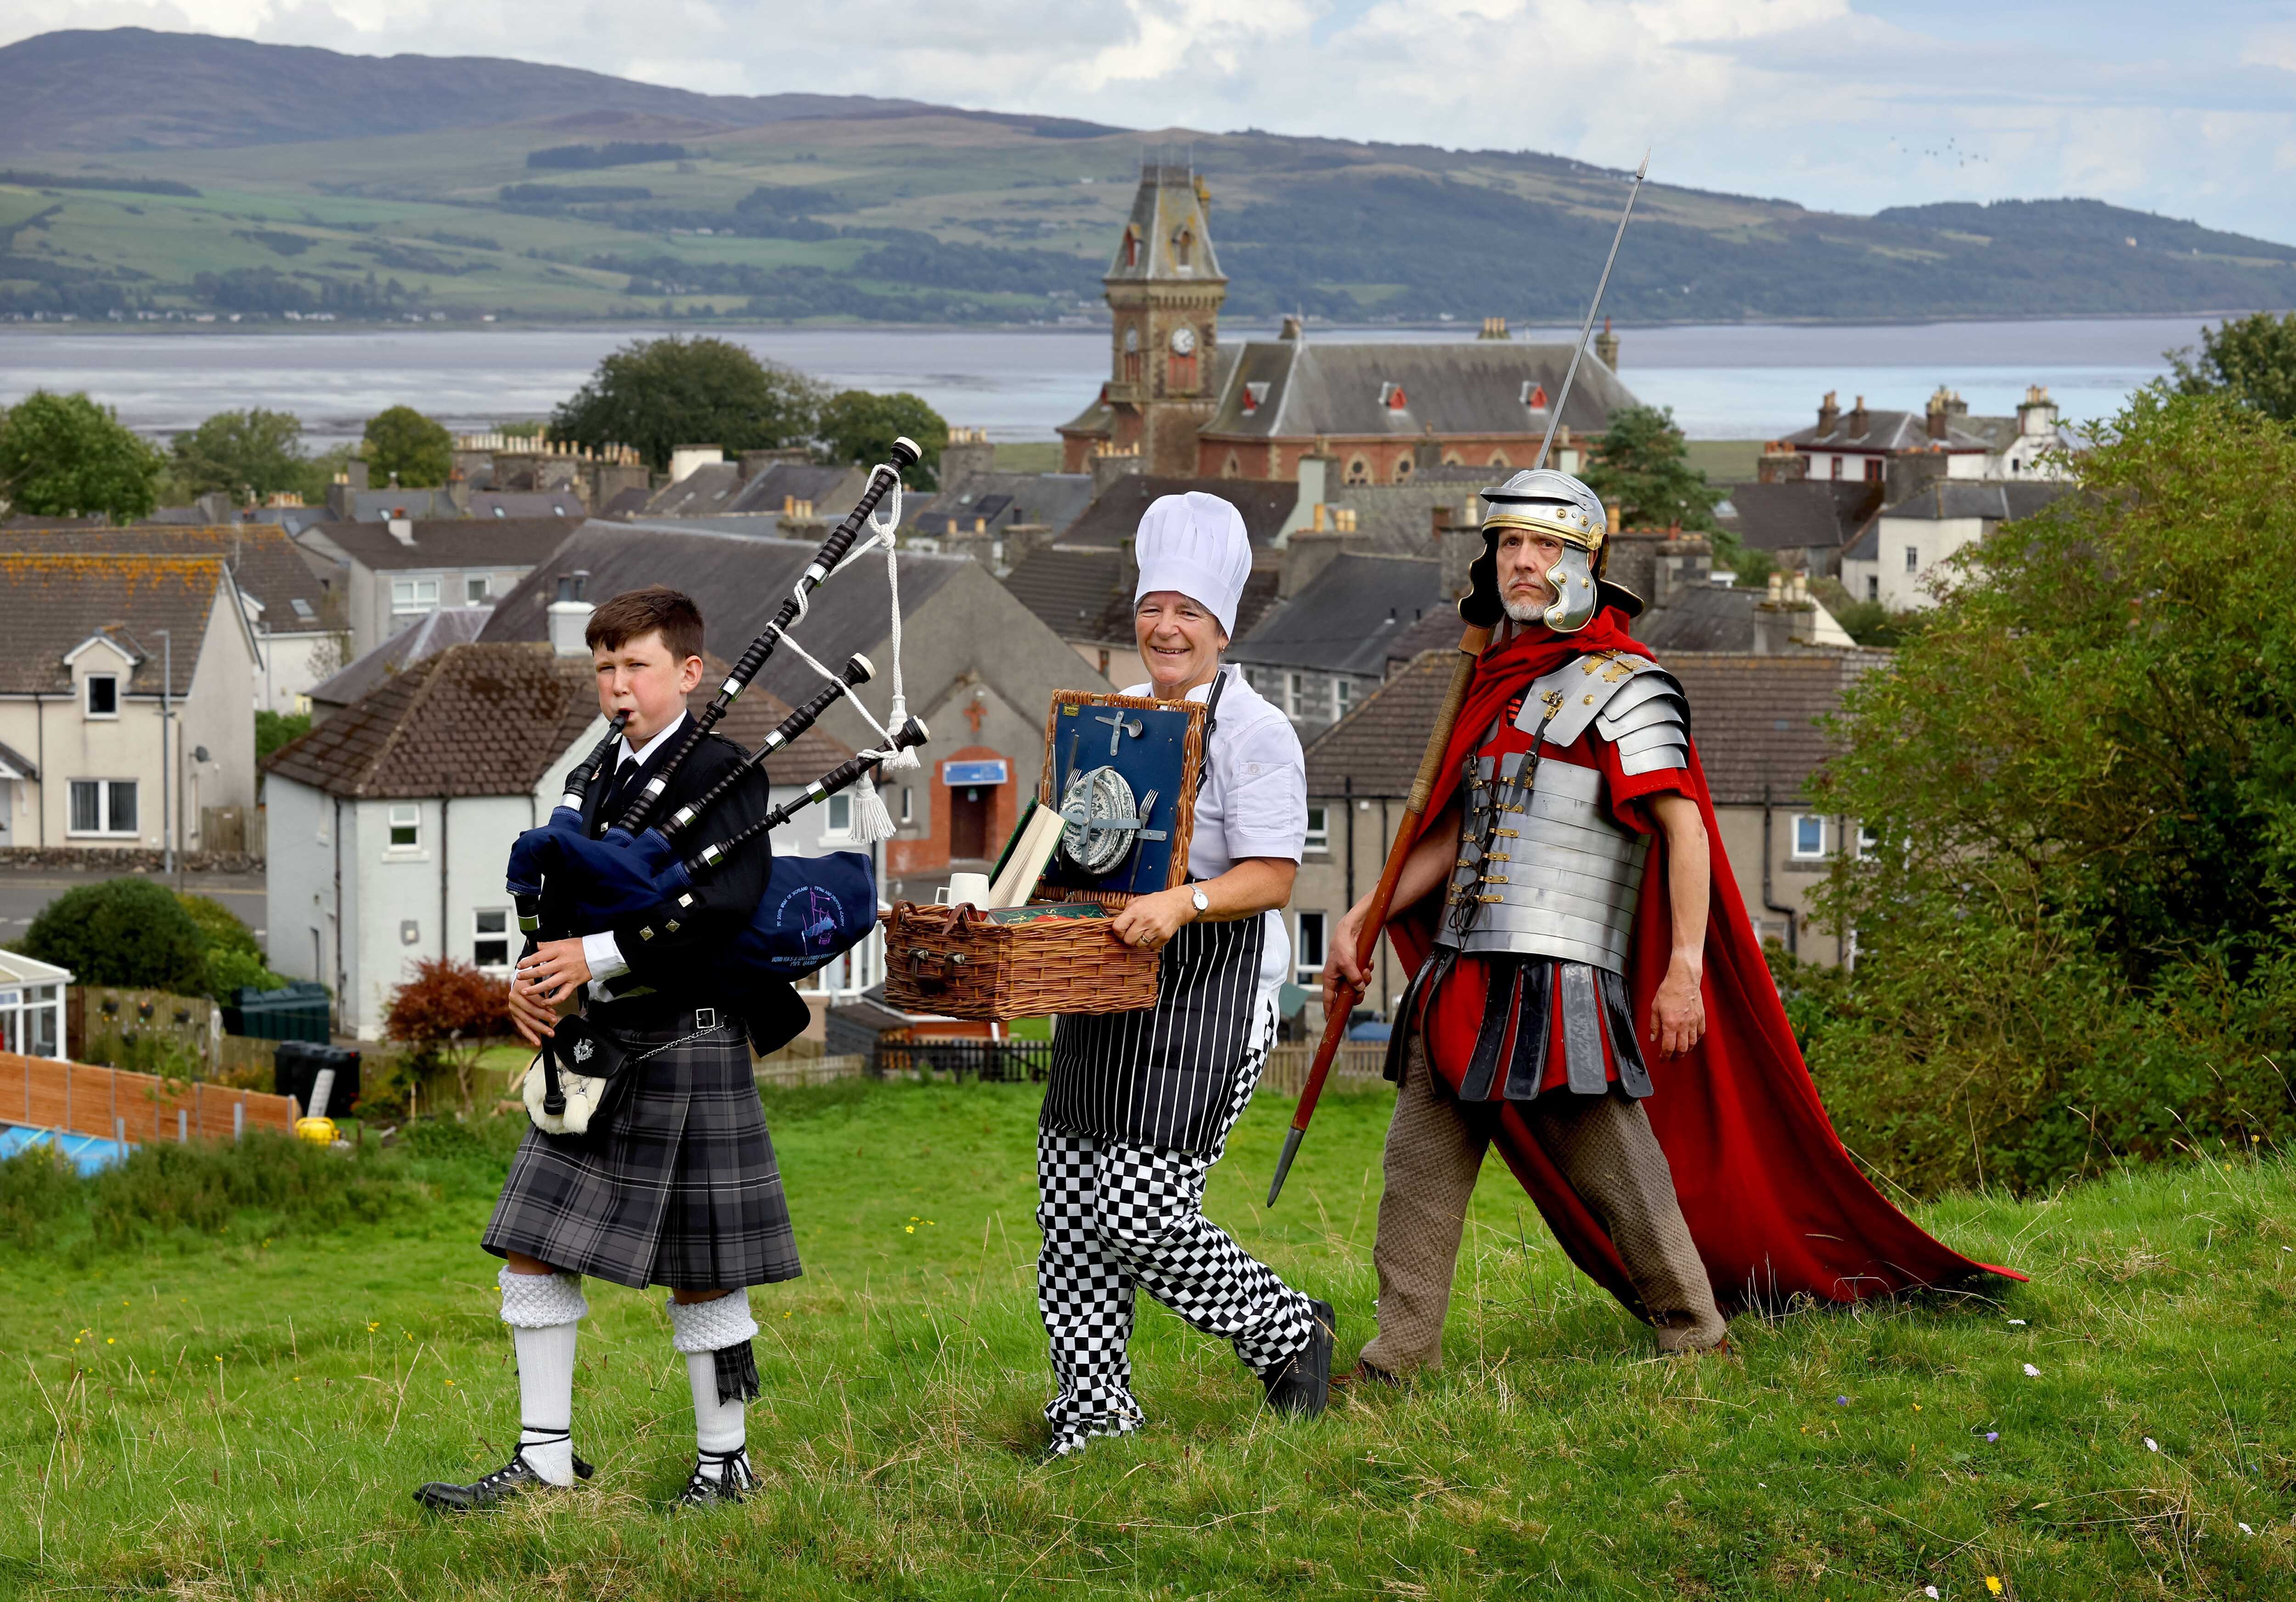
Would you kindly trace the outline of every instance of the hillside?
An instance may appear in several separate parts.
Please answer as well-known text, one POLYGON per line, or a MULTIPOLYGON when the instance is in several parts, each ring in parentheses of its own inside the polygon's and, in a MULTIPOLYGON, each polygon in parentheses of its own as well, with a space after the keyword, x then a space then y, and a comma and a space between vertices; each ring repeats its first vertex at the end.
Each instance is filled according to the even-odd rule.
MULTIPOLYGON (((47 34, 0 49, 0 315, 511 318, 731 316, 756 319, 1033 322, 1100 316, 1098 276, 1126 213, 1143 148, 1185 145, 1212 189, 1214 235, 1238 314, 1300 310, 1328 320, 1569 319, 1595 276, 1623 192, 1620 174, 1552 156, 1178 129, 1141 131, 864 97, 706 95, 570 70, 477 58, 368 57, 121 29, 47 34)), ((1610 310, 1625 320, 1847 319, 2184 312, 2296 304, 2296 249, 2081 199, 1896 208, 1866 218, 1652 183, 1611 291, 1610 310)))

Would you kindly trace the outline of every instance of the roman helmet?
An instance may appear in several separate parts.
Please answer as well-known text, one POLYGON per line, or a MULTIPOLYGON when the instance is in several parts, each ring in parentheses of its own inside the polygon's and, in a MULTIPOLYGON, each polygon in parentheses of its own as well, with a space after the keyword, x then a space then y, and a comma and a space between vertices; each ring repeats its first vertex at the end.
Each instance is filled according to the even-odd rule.
POLYGON ((1489 505, 1481 525, 1486 549, 1471 566, 1472 589, 1460 603, 1461 616, 1471 623, 1490 628, 1506 617, 1497 579, 1496 553, 1502 531, 1513 529, 1549 535, 1562 541, 1563 552, 1546 577, 1557 597, 1542 619, 1556 633, 1573 633, 1585 628, 1603 606, 1617 606, 1631 618, 1642 611, 1640 597, 1603 578, 1608 552, 1608 517, 1601 500, 1587 485, 1570 475, 1549 470, 1524 470, 1497 487, 1479 492, 1489 505))

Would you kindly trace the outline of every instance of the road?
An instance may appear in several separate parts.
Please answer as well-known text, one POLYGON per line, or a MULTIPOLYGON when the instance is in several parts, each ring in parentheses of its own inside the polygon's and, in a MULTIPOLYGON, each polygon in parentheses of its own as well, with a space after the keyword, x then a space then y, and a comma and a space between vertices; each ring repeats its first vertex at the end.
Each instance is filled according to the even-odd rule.
MULTIPOLYGON (((34 871, 0 871, 0 941, 12 942, 20 938, 33 919, 47 904, 68 890, 117 875, 102 873, 47 869, 34 871)), ((262 873, 184 875, 183 889, 216 899, 246 924, 262 943, 266 936, 266 878, 262 873)))

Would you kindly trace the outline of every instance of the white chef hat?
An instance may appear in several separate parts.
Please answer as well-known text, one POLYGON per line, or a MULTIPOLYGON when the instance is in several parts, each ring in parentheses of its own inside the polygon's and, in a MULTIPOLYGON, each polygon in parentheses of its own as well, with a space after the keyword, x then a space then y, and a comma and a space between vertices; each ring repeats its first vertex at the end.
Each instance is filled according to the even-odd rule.
POLYGON ((1139 572, 1134 602, 1155 591, 1178 591, 1206 607, 1232 637, 1240 599, 1251 569, 1252 558, 1249 538, 1240 511, 1227 500, 1210 493, 1193 491, 1158 497, 1144 513, 1136 533, 1135 553, 1139 572))

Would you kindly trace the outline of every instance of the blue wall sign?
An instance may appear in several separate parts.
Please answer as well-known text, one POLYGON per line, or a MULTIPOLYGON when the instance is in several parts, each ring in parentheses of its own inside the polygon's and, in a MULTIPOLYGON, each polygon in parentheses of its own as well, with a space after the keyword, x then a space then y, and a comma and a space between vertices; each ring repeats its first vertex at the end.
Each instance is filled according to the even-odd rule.
POLYGON ((943 782, 951 787, 998 785, 1009 782, 1009 768, 1004 759, 974 760, 947 760, 942 765, 943 782))

